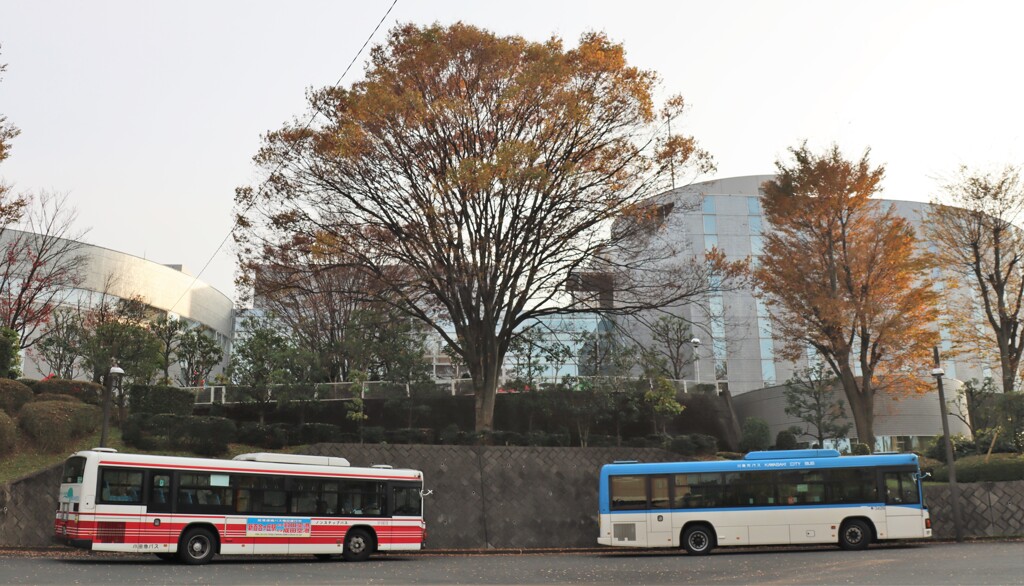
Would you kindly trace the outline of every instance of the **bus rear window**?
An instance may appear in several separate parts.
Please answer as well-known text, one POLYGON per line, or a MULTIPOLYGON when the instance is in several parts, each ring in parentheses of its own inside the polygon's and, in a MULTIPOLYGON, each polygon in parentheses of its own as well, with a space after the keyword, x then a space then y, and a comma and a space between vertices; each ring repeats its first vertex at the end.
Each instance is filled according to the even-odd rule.
POLYGON ((72 457, 65 462, 62 473, 61 484, 75 484, 82 483, 86 462, 86 458, 82 457, 72 457))
POLYGON ((645 509, 647 505, 646 484, 644 476, 611 476, 610 481, 611 510, 638 510, 645 509))

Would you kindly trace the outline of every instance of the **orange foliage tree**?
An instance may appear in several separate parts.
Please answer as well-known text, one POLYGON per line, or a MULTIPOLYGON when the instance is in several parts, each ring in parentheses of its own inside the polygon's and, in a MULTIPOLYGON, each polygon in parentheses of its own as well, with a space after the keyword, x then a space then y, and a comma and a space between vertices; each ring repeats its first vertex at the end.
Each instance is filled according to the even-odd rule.
POLYGON ((672 98, 659 113, 652 97, 657 75, 628 65, 623 47, 600 34, 584 34, 577 47, 566 49, 558 37, 539 44, 462 24, 400 27, 392 30, 386 43, 373 49, 364 80, 348 88, 332 87, 310 92, 311 124, 296 122, 268 134, 255 162, 267 173, 262 186, 238 189, 236 240, 244 273, 250 274, 266 260, 297 271, 344 267, 364 274, 376 299, 400 309, 432 329, 470 372, 476 399, 476 430, 492 430, 495 395, 504 358, 517 327, 546 315, 592 310, 600 302, 604 310, 626 312, 698 298, 720 284, 710 276, 721 270, 720 257, 686 259, 674 270, 636 271, 651 261, 646 251, 678 259, 677 251, 643 245, 657 235, 662 217, 647 199, 669 187, 672 173, 711 169, 710 159, 690 137, 667 133, 665 121, 682 111, 682 99, 672 98), (616 302, 606 303, 613 288, 616 302))
POLYGON ((777 161, 778 176, 763 185, 762 209, 773 230, 765 235, 764 255, 754 273, 755 282, 773 317, 775 332, 784 340, 783 357, 798 361, 808 346, 813 347, 840 380, 853 414, 859 440, 873 447, 874 397, 880 391, 899 393, 923 389, 926 381, 918 374, 928 363, 928 352, 937 339, 935 326, 937 295, 924 279, 929 260, 917 252, 917 241, 912 226, 891 207, 887 209, 870 197, 877 192, 885 169, 870 166, 867 153, 857 162, 845 160, 836 145, 819 156, 809 151, 806 144, 790 149, 793 162, 777 161))

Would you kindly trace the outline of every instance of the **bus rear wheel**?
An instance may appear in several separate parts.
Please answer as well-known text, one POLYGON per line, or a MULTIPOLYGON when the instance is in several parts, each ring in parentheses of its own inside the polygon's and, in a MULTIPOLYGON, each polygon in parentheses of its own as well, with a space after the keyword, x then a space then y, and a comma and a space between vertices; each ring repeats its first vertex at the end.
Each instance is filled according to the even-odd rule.
POLYGON ((840 547, 846 550, 862 550, 868 547, 871 540, 871 530, 867 523, 858 519, 853 519, 844 522, 840 529, 839 540, 840 547))
POLYGON ((688 553, 692 555, 705 555, 709 553, 714 546, 714 534, 712 529, 706 525, 693 525, 685 530, 683 534, 683 546, 688 553))
POLYGON ((216 539, 212 532, 204 528, 199 527, 190 529, 183 535, 178 553, 182 562, 191 565, 199 565, 207 563, 213 558, 216 545, 216 539))
POLYGON ((370 533, 364 529, 358 528, 348 531, 345 541, 342 555, 345 561, 354 562, 368 559, 373 549, 373 539, 370 533))

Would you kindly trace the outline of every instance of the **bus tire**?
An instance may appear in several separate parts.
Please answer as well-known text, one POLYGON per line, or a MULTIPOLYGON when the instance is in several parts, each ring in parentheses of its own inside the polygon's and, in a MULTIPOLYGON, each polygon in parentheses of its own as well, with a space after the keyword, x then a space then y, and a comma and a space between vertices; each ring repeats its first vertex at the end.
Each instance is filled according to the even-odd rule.
POLYGON ((193 527, 185 532, 181 539, 178 552, 179 558, 183 563, 191 565, 199 565, 207 563, 213 558, 216 547, 216 537, 210 530, 200 527, 193 527))
POLYGON ((871 530, 869 526, 865 521, 858 519, 851 519, 844 522, 841 526, 839 536, 839 544, 842 549, 847 550, 862 550, 868 547, 871 540, 871 530))
POLYGON ((351 562, 364 561, 368 559, 374 548, 372 535, 366 529, 358 528, 354 528, 347 532, 344 544, 342 555, 345 561, 351 562))
POLYGON ((688 553, 692 555, 706 555, 713 549, 715 537, 712 529, 708 525, 702 524, 689 526, 683 533, 683 546, 688 553))

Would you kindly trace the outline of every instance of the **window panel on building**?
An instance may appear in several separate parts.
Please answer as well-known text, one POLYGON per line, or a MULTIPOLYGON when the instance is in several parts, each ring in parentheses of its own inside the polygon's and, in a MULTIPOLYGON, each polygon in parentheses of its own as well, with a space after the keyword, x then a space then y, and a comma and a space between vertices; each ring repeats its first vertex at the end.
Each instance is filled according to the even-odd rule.
POLYGON ((703 213, 708 214, 716 214, 716 207, 715 200, 714 196, 708 195, 704 195, 702 199, 702 209, 703 213))
POLYGON ((710 234, 712 235, 705 235, 704 238, 705 246, 705 250, 710 250, 718 247, 718 240, 717 235, 710 234))
POLYGON ((752 197, 747 197, 747 201, 748 213, 752 215, 760 215, 761 213, 760 199, 758 197, 754 197, 750 196, 752 197))
POLYGON ((703 229, 705 234, 717 234, 717 220, 716 216, 712 215, 704 215, 703 218, 703 229))

